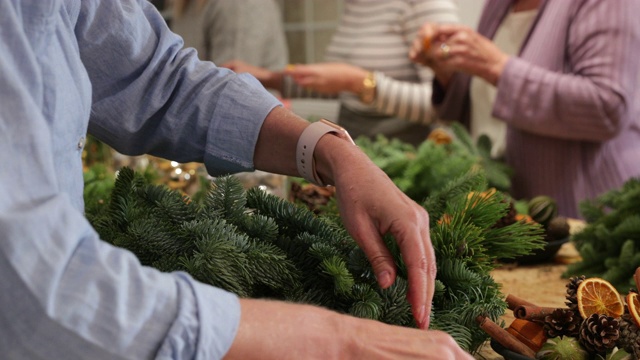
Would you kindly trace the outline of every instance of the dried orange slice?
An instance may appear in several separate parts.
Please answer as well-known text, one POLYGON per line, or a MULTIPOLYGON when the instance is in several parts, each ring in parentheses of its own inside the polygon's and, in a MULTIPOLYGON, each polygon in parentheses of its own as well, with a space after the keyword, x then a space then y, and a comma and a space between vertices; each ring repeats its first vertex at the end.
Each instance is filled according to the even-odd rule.
POLYGON ((604 314, 616 318, 621 316, 624 311, 624 305, 620 296, 616 289, 607 281, 600 278, 594 277, 583 280, 578 287, 577 292, 577 303, 579 311, 582 317, 586 319, 593 314, 604 314))
POLYGON ((632 316, 634 321, 637 326, 640 326, 640 301, 638 298, 638 294, 634 292, 630 292, 627 296, 626 298, 627 306, 629 310, 630 315, 632 316))

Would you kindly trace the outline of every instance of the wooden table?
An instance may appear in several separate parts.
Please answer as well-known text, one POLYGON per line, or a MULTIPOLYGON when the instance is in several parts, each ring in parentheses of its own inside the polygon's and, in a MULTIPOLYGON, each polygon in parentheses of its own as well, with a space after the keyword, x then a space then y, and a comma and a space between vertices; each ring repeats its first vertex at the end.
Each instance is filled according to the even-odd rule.
MULTIPOLYGON (((565 307, 566 286, 568 279, 561 277, 567 268, 568 264, 580 260, 580 256, 570 241, 561 247, 552 263, 525 266, 511 265, 504 265, 492 271, 492 275, 496 282, 502 286, 501 292, 505 295, 512 294, 539 306, 558 307, 565 307)), ((487 344, 483 345, 475 356, 476 359, 493 360, 504 359, 487 344)), ((571 232, 575 233, 584 227, 584 223, 574 219, 571 223, 571 232)), ((501 317, 507 326, 512 322, 514 318, 511 311, 507 310, 506 314, 501 317)))

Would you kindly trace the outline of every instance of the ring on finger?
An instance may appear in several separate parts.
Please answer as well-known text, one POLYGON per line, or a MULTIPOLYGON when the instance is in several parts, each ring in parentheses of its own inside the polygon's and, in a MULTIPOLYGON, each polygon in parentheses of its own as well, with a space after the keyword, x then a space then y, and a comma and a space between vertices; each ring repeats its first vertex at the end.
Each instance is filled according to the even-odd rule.
POLYGON ((442 43, 440 46, 441 52, 441 56, 443 60, 445 60, 449 58, 450 52, 450 46, 445 43, 442 43))

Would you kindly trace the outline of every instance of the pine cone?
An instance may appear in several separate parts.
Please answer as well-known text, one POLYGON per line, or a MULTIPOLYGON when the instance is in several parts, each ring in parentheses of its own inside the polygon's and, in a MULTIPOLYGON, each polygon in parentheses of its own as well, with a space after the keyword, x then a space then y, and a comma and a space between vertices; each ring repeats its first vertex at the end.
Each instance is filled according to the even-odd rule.
POLYGON ((567 302, 565 303, 570 309, 579 314, 578 310, 577 299, 577 290, 580 284, 586 277, 583 275, 579 276, 571 277, 566 285, 567 290, 566 291, 566 298, 567 302))
POLYGON ((552 338, 565 335, 577 338, 582 320, 581 316, 575 312, 569 309, 562 309, 560 308, 555 310, 544 318, 544 330, 548 338, 552 338))
POLYGON ((616 342, 620 335, 620 325, 618 319, 602 314, 592 314, 590 317, 584 320, 580 328, 579 339, 580 343, 589 351, 592 353, 603 354, 609 349, 611 349, 616 346, 616 342))
POLYGON ((501 228, 512 224, 516 222, 517 221, 516 217, 517 213, 513 202, 509 200, 502 200, 502 202, 508 202, 509 207, 507 213, 501 218, 493 225, 493 228, 501 228))
POLYGON ((623 349, 630 354, 633 354, 636 358, 640 358, 640 330, 630 315, 626 314, 621 317, 620 322, 620 335, 617 341, 617 346, 623 349))

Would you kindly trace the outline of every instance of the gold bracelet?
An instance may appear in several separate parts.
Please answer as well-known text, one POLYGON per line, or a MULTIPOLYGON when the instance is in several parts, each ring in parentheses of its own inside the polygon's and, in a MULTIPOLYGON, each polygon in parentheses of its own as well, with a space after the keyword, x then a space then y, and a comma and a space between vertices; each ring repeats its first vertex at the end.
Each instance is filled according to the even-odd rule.
POLYGON ((366 76, 363 81, 363 88, 359 95, 360 99, 363 103, 370 104, 375 100, 376 96, 376 82, 375 77, 373 72, 368 72, 366 76))

